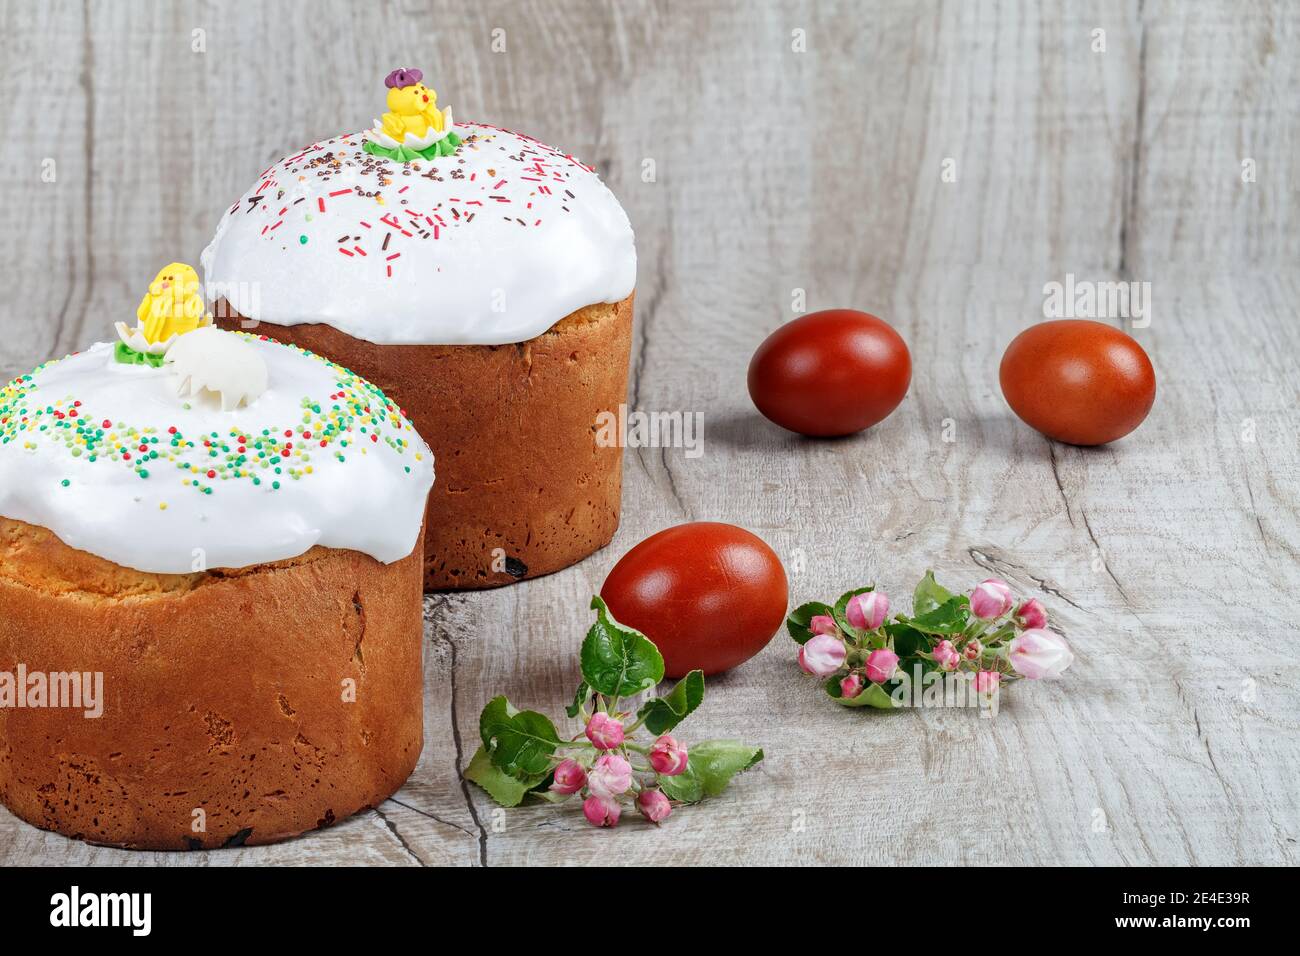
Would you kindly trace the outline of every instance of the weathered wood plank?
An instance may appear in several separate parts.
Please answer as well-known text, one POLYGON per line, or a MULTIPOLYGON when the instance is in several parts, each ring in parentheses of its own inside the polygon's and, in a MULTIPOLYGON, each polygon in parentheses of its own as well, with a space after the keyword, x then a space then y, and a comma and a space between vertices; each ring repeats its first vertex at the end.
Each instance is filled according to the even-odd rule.
POLYGON ((640 271, 633 405, 705 414, 703 457, 676 448, 628 450, 623 525, 611 548, 568 571, 503 590, 426 601, 426 747, 412 780, 377 811, 281 846, 195 854, 137 854, 87 847, 0 816, 0 862, 471 864, 588 862, 1297 863, 1300 676, 1293 595, 1300 584, 1297 262, 1296 10, 1285 3, 922 4, 890 1, 833 4, 329 3, 312 4, 0 5, 5 47, 0 229, 0 376, 102 337, 162 262, 196 258, 223 208, 263 167, 304 142, 369 123, 394 58, 425 64, 458 116, 491 119, 563 145, 600 167, 637 227, 640 271), (993 722, 959 710, 860 715, 833 708, 798 673, 784 637, 738 671, 716 679, 687 737, 738 736, 763 744, 768 758, 718 801, 673 816, 660 831, 633 821, 611 836, 549 806, 502 811, 458 776, 477 746, 477 713, 493 693, 552 712, 572 693, 587 601, 619 555, 649 532, 691 518, 734 521, 764 536, 788 563, 794 601, 823 597, 874 578, 905 606, 905 590, 928 566, 957 587, 995 573, 1043 600, 1079 656, 1066 682, 1013 687, 993 722), (1151 326, 1133 330, 1158 367, 1158 404, 1143 429, 1110 449, 1052 445, 1009 415, 996 384, 999 354, 1016 331, 1043 317, 1044 282, 1148 280, 1151 326), (913 347, 914 385, 898 412, 865 435, 832 444, 788 436, 757 416, 744 393, 745 363, 760 338, 789 317, 801 289, 809 309, 851 304, 893 321, 913 347), (1240 182, 1240 158, 1257 159, 1257 182, 1240 182), (45 155, 58 163, 55 183, 39 180, 45 155))
POLYGON ((40 360, 72 350, 89 303, 95 268, 96 235, 90 200, 94 158, 90 114, 96 87, 89 82, 85 17, 80 3, 29 5, 6 4, 1 12, 5 94, 0 100, 0 120, 12 133, 0 148, 0 189, 5 200, 0 205, 0 253, 3 257, 4 292, 0 299, 0 377, 7 379, 40 360), (43 64, 59 63, 59 82, 49 83, 43 64))
POLYGON ((1143 31, 1141 173, 1136 178, 1132 197, 1135 244, 1132 266, 1139 274, 1169 261, 1221 267, 1230 263, 1271 264, 1293 267, 1300 259, 1300 154, 1295 147, 1300 131, 1300 9, 1293 3, 1179 3, 1165 1, 1145 4, 1143 31))

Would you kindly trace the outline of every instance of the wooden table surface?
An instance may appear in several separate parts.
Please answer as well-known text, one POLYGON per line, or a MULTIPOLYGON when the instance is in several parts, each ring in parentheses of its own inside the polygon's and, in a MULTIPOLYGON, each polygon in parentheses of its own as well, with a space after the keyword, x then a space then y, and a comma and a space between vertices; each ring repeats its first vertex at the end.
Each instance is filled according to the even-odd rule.
POLYGON ((611 546, 570 570, 502 590, 430 597, 425 606, 425 752, 411 780, 377 810, 280 846, 188 854, 135 853, 87 846, 0 815, 0 862, 165 864, 952 863, 1244 864, 1300 862, 1300 654, 1297 377, 1300 240, 1300 4, 1282 2, 926 3, 431 3, 1 3, 0 376, 110 336, 161 262, 197 259, 222 211, 267 164, 306 142, 370 124, 389 68, 418 64, 456 115, 516 127, 594 163, 627 208, 637 234, 639 273, 632 406, 703 414, 703 455, 669 447, 626 451, 623 524, 611 546), (484 701, 503 691, 518 705, 557 713, 574 687, 588 601, 620 554, 654 530, 698 518, 735 522, 763 536, 787 562, 794 604, 873 580, 900 599, 927 567, 958 588, 995 574, 1043 602, 1078 656, 1064 681, 1015 684, 992 721, 967 710, 849 711, 832 706, 797 670, 787 637, 711 685, 687 737, 737 736, 763 745, 768 758, 715 801, 676 813, 660 830, 634 820, 609 833, 588 827, 573 807, 500 810, 463 778, 484 701), (1003 404, 996 368, 1007 341, 1044 315, 1044 284, 1075 280, 1149 282, 1149 310, 1131 329, 1155 362, 1160 388, 1151 418, 1128 439, 1095 450, 1054 444, 1021 424, 1003 404), (807 441, 758 417, 744 390, 746 362, 764 335, 791 317, 801 294, 809 310, 848 305, 885 316, 909 341, 915 368, 909 397, 885 423, 847 441, 807 441))

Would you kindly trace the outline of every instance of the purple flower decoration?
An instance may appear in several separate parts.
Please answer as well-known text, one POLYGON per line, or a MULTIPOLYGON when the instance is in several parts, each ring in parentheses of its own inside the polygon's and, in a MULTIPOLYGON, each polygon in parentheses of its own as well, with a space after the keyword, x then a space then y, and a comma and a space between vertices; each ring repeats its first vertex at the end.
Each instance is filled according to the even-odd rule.
POLYGON ((388 74, 385 80, 385 87, 399 89, 419 83, 424 75, 420 69, 397 69, 388 74))

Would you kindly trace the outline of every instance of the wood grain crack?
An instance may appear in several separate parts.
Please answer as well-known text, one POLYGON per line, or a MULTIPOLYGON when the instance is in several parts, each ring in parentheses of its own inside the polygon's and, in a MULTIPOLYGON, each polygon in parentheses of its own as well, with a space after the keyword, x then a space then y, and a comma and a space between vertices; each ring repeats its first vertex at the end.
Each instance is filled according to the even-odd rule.
POLYGON ((1008 568, 1019 572, 1041 591, 1063 601, 1078 610, 1088 613, 1087 609, 1075 602, 1056 586, 1051 584, 1043 577, 1035 574, 1024 566, 1013 562, 1003 555, 995 555, 976 547, 969 547, 967 553, 976 565, 995 574, 1005 575, 1008 568))
POLYGON ((1139 201, 1143 151, 1143 141, 1147 94, 1147 39, 1144 20, 1144 0, 1139 0, 1137 12, 1139 44, 1135 126, 1132 145, 1126 171, 1126 187, 1121 206, 1118 271, 1122 279, 1131 279, 1133 234, 1139 201))
POLYGON ((1132 602, 1121 583, 1110 567, 1104 550, 1090 525, 1086 512, 1081 509, 1081 515, 1088 535, 1097 551, 1104 569, 1126 604, 1131 608, 1132 602))
MULTIPOLYGON (((661 243, 654 264, 654 277, 648 295, 643 299, 638 297, 638 302, 644 302, 644 306, 640 311, 640 319, 635 323, 637 346, 637 356, 632 368, 630 406, 635 409, 640 407, 641 387, 648 348, 648 330, 654 323, 667 290, 667 266, 666 259, 667 243, 661 243)), ((667 232, 671 234, 672 217, 670 207, 667 212, 667 232)))
POLYGON ((1271 558, 1272 555, 1269 538, 1266 533, 1256 505, 1248 468, 1244 472, 1244 482, 1247 490, 1251 516, 1254 518, 1265 551, 1271 558))
POLYGON ((407 841, 400 832, 395 824, 383 811, 381 807, 377 806, 374 811, 396 839, 406 853, 422 867, 426 866, 425 862, 416 854, 407 841))
POLYGON ((686 518, 691 519, 693 514, 681 494, 678 487, 675 473, 669 462, 667 451, 667 447, 660 447, 660 454, 662 465, 668 480, 669 491, 678 508, 686 518))
MULTIPOLYGON (((632 369, 629 407, 634 410, 640 409, 642 385, 649 340, 648 331, 655 323, 668 287, 667 274, 668 270, 667 257, 668 244, 664 242, 659 245, 654 264, 654 278, 636 326, 638 343, 636 359, 632 369)), ((668 491, 680 511, 689 518, 691 513, 680 494, 675 475, 668 463, 666 449, 660 447, 660 461, 667 479, 668 491)), ((636 450, 636 458, 643 471, 653 483, 654 477, 647 455, 648 448, 640 445, 636 450)), ((672 212, 670 204, 665 211, 666 222, 665 231, 669 237, 672 233, 672 212)))
MULTIPOLYGON (((457 674, 458 660, 456 643, 446 634, 438 634, 449 648, 450 658, 449 678, 450 684, 450 719, 456 756, 456 770, 462 794, 469 812, 478 832, 479 854, 480 866, 488 867, 487 847, 488 832, 483 824, 473 800, 470 784, 463 771, 465 761, 463 739, 459 723, 457 674)), ((445 607, 450 605, 452 598, 444 597, 433 607, 445 607)))
POLYGON ((87 285, 85 303, 74 339, 80 339, 80 331, 86 323, 87 313, 92 297, 95 272, 94 227, 94 186, 95 148, 94 119, 96 106, 94 76, 94 52, 93 37, 96 32, 92 29, 90 4, 86 3, 83 9, 84 49, 83 68, 80 79, 85 99, 84 132, 85 146, 84 231, 87 285))
POLYGON ((1056 443, 1048 438, 1049 456, 1053 477, 1063 503, 1066 509, 1067 517, 1074 528, 1075 523, 1069 501, 1059 474, 1056 452, 1056 443))
POLYGON ((405 802, 394 797, 389 797, 388 801, 436 822, 440 824, 456 830, 469 836, 477 838, 479 834, 463 826, 429 811, 405 802))
POLYGON ((1232 801, 1232 793, 1227 781, 1223 776, 1219 769, 1211 748, 1208 735, 1203 731, 1199 715, 1199 711, 1192 700, 1181 680, 1174 678, 1174 684, 1178 698, 1181 703, 1190 709, 1195 727, 1197 738, 1205 751, 1211 770, 1227 798, 1232 801))

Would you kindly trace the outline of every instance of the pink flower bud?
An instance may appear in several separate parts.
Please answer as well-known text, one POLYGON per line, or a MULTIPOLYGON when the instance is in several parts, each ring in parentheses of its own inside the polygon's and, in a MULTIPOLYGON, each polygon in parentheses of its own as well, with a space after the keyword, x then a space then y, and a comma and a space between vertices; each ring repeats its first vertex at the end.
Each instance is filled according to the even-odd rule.
POLYGON ((658 790, 644 790, 637 796, 636 801, 637 808, 648 821, 657 824, 668 817, 673 812, 668 797, 658 790))
POLYGON ((602 712, 597 712, 589 719, 585 732, 589 740, 600 750, 609 750, 621 746, 624 740, 624 728, 620 721, 602 712))
POLYGON ((1048 630, 1038 628, 1025 631, 1009 643, 1009 658, 1014 671, 1029 679, 1056 678, 1073 662, 1073 654, 1064 638, 1048 630))
POLYGON ((810 619, 809 629, 816 635, 823 634, 828 634, 833 635, 838 633, 838 627, 832 617, 827 615, 816 615, 810 619))
POLYGON ((627 791, 631 786, 632 769, 628 761, 616 754, 605 754, 597 758, 587 777, 587 785, 590 792, 597 796, 612 798, 627 791))
POLYGON ((966 660, 971 661, 978 660, 983 650, 981 643, 977 640, 972 639, 966 643, 962 650, 962 654, 966 660))
POLYGON ((865 670, 867 678, 871 681, 877 683, 884 683, 892 677, 897 667, 899 659, 895 652, 888 649, 878 649, 871 652, 867 659, 865 670))
POLYGON ((587 776, 583 767, 575 759, 564 759, 555 769, 553 782, 549 790, 561 794, 568 795, 578 792, 587 783, 587 776))
POLYGON ((814 636, 800 648, 798 658, 800 667, 807 673, 823 678, 828 677, 842 666, 846 657, 846 650, 844 644, 838 637, 827 634, 814 636))
POLYGON ((658 738, 649 753, 649 762, 658 774, 669 776, 676 776, 685 771, 688 761, 688 749, 667 733, 658 738))
POLYGON ((860 695, 865 685, 865 683, 861 675, 855 672, 851 673, 840 681, 840 689, 842 697, 848 699, 855 698, 860 695))
POLYGON ((974 682, 974 686, 977 693, 991 695, 996 692, 1000 683, 1001 676, 998 672, 983 670, 976 674, 974 682))
POLYGON ((1041 602, 1036 599, 1031 599, 1021 603, 1014 613, 1014 617, 1018 624, 1027 629, 1037 629, 1044 628, 1047 623, 1047 613, 1041 602))
POLYGON ((987 620, 999 617, 1012 607, 1013 599, 1009 586, 999 579, 988 579, 978 585, 972 593, 970 600, 971 611, 976 617, 987 620))
POLYGON ((846 613, 847 620, 853 627, 863 630, 874 630, 880 627, 888 614, 889 602, 887 595, 879 591, 872 591, 852 597, 847 604, 846 613))
POLYGON ((932 653, 936 664, 944 671, 955 671, 960 664, 960 656, 950 640, 941 640, 934 648, 932 653))
POLYGON ((602 796, 592 795, 585 799, 583 803, 583 813, 589 823, 598 827, 613 827, 618 824, 621 814, 621 807, 614 799, 602 796))

